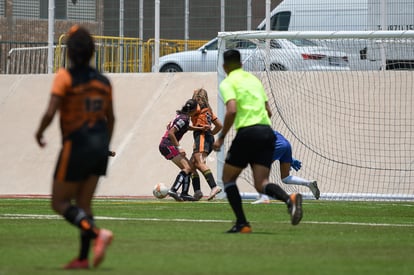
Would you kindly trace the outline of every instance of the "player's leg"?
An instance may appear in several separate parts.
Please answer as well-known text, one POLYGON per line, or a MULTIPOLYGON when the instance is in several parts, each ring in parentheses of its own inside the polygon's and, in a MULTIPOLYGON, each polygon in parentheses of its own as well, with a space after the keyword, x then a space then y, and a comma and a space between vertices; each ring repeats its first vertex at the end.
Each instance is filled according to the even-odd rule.
POLYGON ((207 152, 196 152, 192 155, 194 155, 194 164, 197 169, 201 171, 203 175, 211 190, 208 200, 212 200, 216 195, 222 191, 222 189, 218 186, 217 185, 213 175, 210 168, 206 165, 206 161, 208 154, 207 152))
POLYGON ((320 195, 320 191, 317 185, 317 182, 313 180, 308 180, 294 175, 290 175, 290 170, 291 166, 290 162, 280 162, 280 169, 281 179, 283 183, 287 184, 296 185, 300 185, 305 186, 309 188, 316 199, 319 199, 320 195))
MULTIPOLYGON (((89 218, 90 224, 94 232, 98 232, 94 238, 91 234, 88 234, 88 230, 83 229, 85 232, 85 239, 89 238, 90 239, 95 239, 94 246, 94 259, 93 264, 96 268, 104 259, 107 247, 111 244, 113 238, 113 234, 110 230, 99 228, 94 224, 92 211, 91 204, 98 182, 100 176, 92 175, 87 178, 89 179, 84 181, 80 190, 77 197, 77 205, 81 208, 85 210, 85 212, 89 218)), ((86 253, 86 250, 81 252, 86 253)))
POLYGON ((250 225, 247 220, 242 206, 242 201, 239 190, 236 183, 236 180, 242 171, 244 169, 225 163, 223 169, 223 175, 222 180, 223 178, 224 189, 226 193, 228 201, 236 217, 236 223, 231 229, 226 232, 230 233, 250 233, 251 229, 250 225))
POLYGON ((291 216, 291 223, 294 225, 298 224, 302 217, 301 194, 293 194, 289 196, 279 185, 269 182, 269 178, 270 168, 273 161, 274 146, 276 138, 273 131, 270 127, 256 127, 257 136, 257 143, 258 145, 251 159, 251 164, 255 186, 257 191, 283 201, 287 204, 289 212, 291 216))
MULTIPOLYGON (((80 184, 79 182, 62 182, 55 180, 53 184, 52 191, 52 206, 53 210, 60 214, 70 223, 80 228, 81 236, 81 248, 82 246, 82 235, 84 234, 85 238, 97 237, 95 236, 98 235, 94 232, 90 233, 85 225, 90 225, 90 220, 86 214, 84 210, 75 205, 71 205, 71 200, 75 198, 79 188, 80 184)), ((68 269, 85 269, 89 268, 89 264, 87 258, 76 257, 63 268, 68 269)))
POLYGON ((191 158, 190 159, 190 163, 192 168, 191 177, 191 182, 193 186, 194 194, 194 199, 198 201, 199 200, 203 197, 203 194, 201 190, 200 178, 198 172, 197 173, 197 168, 195 164, 194 153, 193 153, 191 158))
POLYGON ((179 154, 172 159, 173 163, 178 166, 181 170, 177 176, 171 188, 167 193, 177 201, 183 201, 185 196, 186 200, 193 200, 193 197, 188 195, 190 180, 191 173, 192 169, 189 160, 185 157, 183 155, 179 154), (181 196, 179 196, 177 192, 178 190, 181 186, 183 186, 183 190, 181 196))

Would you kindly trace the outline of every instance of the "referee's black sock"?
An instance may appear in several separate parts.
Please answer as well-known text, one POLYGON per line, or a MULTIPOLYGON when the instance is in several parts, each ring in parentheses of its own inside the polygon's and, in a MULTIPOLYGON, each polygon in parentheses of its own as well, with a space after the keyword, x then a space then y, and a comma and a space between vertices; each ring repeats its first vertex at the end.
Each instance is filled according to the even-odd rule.
POLYGON ((283 201, 284 201, 286 204, 290 197, 279 185, 272 183, 268 183, 263 189, 263 193, 270 196, 275 198, 276 199, 283 201))
POLYGON ((224 186, 225 191, 227 195, 227 198, 235 215, 237 220, 236 221, 237 224, 243 224, 247 223, 247 222, 242 206, 242 200, 240 195, 239 190, 235 182, 231 182, 229 183, 225 183, 224 186))

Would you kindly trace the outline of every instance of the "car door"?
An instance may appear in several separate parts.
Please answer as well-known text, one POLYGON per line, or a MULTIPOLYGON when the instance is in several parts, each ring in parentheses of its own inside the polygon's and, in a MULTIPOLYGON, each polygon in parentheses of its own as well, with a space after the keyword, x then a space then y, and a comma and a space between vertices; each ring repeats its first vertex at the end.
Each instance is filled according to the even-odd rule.
POLYGON ((218 39, 214 39, 198 50, 197 54, 191 66, 191 71, 198 72, 212 72, 217 70, 217 65, 218 49, 217 47, 218 43, 218 39))

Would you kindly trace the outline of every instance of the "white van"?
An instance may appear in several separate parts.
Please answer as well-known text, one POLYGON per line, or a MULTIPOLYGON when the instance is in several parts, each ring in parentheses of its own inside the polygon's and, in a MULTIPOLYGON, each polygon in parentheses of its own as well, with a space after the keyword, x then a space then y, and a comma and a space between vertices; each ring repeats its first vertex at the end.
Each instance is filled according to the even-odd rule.
MULTIPOLYGON (((271 12, 270 27, 271 30, 285 31, 358 31, 381 30, 384 23, 387 30, 414 30, 414 0, 386 0, 385 10, 381 5, 382 0, 284 0, 271 12)), ((351 69, 380 69, 381 66, 379 50, 373 50, 379 48, 378 45, 369 45, 368 42, 361 41, 360 45, 347 47, 343 45, 325 45, 332 47, 339 47, 344 51, 349 52, 351 69)), ((397 47, 398 51, 394 50, 396 45, 389 45, 386 50, 387 54, 386 64, 388 69, 414 69, 414 51, 413 46, 402 45, 403 49, 397 47)), ((256 29, 260 30, 265 30, 265 20, 263 20, 256 29)))

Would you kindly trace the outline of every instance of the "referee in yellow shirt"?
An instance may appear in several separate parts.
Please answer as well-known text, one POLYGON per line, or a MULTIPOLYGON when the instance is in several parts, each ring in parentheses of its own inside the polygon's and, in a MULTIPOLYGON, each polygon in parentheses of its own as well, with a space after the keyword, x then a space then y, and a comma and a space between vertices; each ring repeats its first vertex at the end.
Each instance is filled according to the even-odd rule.
POLYGON ((271 113, 266 93, 260 80, 252 74, 242 69, 240 51, 231 49, 223 53, 223 67, 227 76, 220 84, 220 93, 226 106, 223 128, 213 146, 214 150, 219 151, 223 143, 226 135, 234 123, 235 128, 237 132, 228 151, 223 169, 222 179, 228 200, 236 217, 236 223, 227 233, 251 233, 252 229, 245 216, 242 206, 242 201, 236 181, 242 170, 250 164, 253 174, 254 184, 257 191, 283 201, 287 204, 293 226, 297 225, 302 217, 302 196, 298 192, 289 196, 278 184, 268 182, 274 148, 275 138, 270 119, 271 113))

